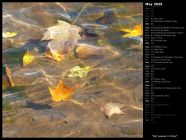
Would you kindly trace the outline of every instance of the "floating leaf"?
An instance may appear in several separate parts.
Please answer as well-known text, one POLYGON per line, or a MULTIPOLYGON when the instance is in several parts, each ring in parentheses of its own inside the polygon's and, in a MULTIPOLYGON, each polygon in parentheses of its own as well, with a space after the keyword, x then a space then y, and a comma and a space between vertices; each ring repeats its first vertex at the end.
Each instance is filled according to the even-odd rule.
POLYGON ((14 37, 18 34, 15 32, 3 32, 3 38, 9 38, 14 37))
POLYGON ((30 64, 34 59, 34 56, 27 50, 24 56, 23 57, 23 66, 30 64))
POLYGON ((77 66, 73 67, 70 71, 70 75, 69 73, 68 77, 78 77, 82 78, 86 77, 89 71, 90 71, 90 67, 89 66, 79 67, 81 66, 77 66))
POLYGON ((123 37, 128 37, 129 38, 143 35, 143 28, 142 24, 138 24, 140 25, 135 25, 133 29, 122 29, 120 30, 128 33, 122 36, 123 37))
POLYGON ((108 118, 112 116, 114 114, 126 114, 120 110, 120 109, 124 107, 124 104, 116 103, 108 103, 106 104, 100 108, 101 110, 102 111, 103 111, 108 118))
POLYGON ((73 94, 74 90, 74 88, 68 87, 64 84, 62 80, 60 80, 60 81, 56 87, 57 88, 50 88, 49 86, 50 93, 52 97, 52 100, 56 102, 62 101, 66 101, 70 99, 72 94, 73 94))
POLYGON ((4 64, 3 69, 3 73, 2 82, 3 80, 2 84, 3 90, 5 90, 10 87, 13 87, 15 85, 12 78, 11 73, 11 71, 6 64, 5 66, 4 64))

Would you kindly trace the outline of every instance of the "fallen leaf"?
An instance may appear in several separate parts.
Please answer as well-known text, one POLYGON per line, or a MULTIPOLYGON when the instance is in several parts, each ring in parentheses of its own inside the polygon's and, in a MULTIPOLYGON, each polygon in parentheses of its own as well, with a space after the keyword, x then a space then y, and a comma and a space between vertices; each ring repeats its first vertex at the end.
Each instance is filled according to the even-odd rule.
POLYGON ((34 59, 34 56, 27 50, 24 56, 23 57, 23 66, 30 64, 34 59))
POLYGON ((47 58, 60 62, 65 59, 65 55, 61 54, 57 51, 58 52, 54 52, 52 53, 48 48, 48 50, 44 52, 44 54, 47 58))
POLYGON ((64 60, 64 55, 61 54, 57 52, 58 53, 53 53, 52 55, 53 59, 59 62, 62 62, 60 61, 64 60))
POLYGON ((40 40, 51 40, 48 44, 46 48, 47 48, 45 52, 49 50, 51 54, 50 55, 51 58, 57 61, 59 61, 63 60, 65 54, 69 54, 68 55, 73 52, 74 49, 76 44, 77 44, 79 39, 81 39, 79 32, 81 31, 81 28, 75 25, 72 25, 67 22, 58 20, 58 24, 49 28, 48 29, 46 33, 45 31, 43 38, 40 40))
POLYGON ((52 97, 52 100, 56 102, 62 101, 66 101, 70 99, 74 91, 74 88, 68 87, 64 84, 62 80, 60 80, 57 86, 55 87, 57 88, 50 88, 49 86, 50 93, 52 97))
POLYGON ((143 35, 143 25, 141 24, 137 25, 135 25, 133 29, 124 29, 126 28, 120 30, 126 32, 128 33, 122 36, 123 37, 129 37, 127 38, 135 37, 143 35))
POLYGON ((104 40, 100 39, 97 41, 97 43, 98 45, 103 46, 105 44, 104 40))
POLYGON ((15 32, 3 32, 3 38, 9 38, 14 37, 18 34, 15 32))
POLYGON ((58 19, 58 24, 54 26, 48 28, 47 32, 45 32, 43 38, 40 40, 56 40, 67 39, 68 37, 68 31, 71 25, 67 22, 59 20, 58 19))
POLYGON ((108 103, 106 104, 100 108, 101 110, 102 111, 103 111, 108 118, 112 116, 114 114, 126 114, 120 110, 120 109, 124 107, 124 104, 116 103, 108 103))
POLYGON ((79 67, 81 66, 77 66, 73 67, 70 71, 70 75, 69 73, 68 77, 77 77, 82 78, 86 77, 89 71, 90 71, 90 67, 89 66, 79 67))
POLYGON ((10 87, 13 87, 15 85, 12 78, 11 73, 10 67, 9 69, 7 65, 4 65, 3 67, 3 71, 2 84, 3 90, 5 90, 10 87))

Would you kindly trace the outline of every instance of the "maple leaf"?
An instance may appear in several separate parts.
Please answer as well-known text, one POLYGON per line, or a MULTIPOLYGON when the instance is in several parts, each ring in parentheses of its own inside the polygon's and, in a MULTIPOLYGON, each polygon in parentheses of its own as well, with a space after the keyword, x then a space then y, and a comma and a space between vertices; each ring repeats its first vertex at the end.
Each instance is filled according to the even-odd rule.
POLYGON ((108 118, 112 116, 114 114, 126 114, 119 109, 124 107, 124 104, 116 103, 108 103, 106 104, 100 108, 101 110, 102 111, 103 111, 108 118))
POLYGON ((129 38, 143 35, 143 28, 142 24, 138 24, 140 25, 135 25, 133 29, 122 29, 120 30, 128 33, 122 36, 123 37, 128 37, 129 38))
POLYGON ((27 50, 24 56, 23 57, 23 66, 30 64, 34 59, 34 56, 27 50))
POLYGON ((9 38, 14 37, 18 34, 15 32, 3 32, 3 38, 9 38))
POLYGON ((74 91, 74 88, 68 87, 64 84, 62 80, 60 80, 57 86, 55 87, 57 88, 50 88, 49 86, 50 93, 52 97, 52 100, 56 102, 62 101, 66 101, 70 99, 74 91))

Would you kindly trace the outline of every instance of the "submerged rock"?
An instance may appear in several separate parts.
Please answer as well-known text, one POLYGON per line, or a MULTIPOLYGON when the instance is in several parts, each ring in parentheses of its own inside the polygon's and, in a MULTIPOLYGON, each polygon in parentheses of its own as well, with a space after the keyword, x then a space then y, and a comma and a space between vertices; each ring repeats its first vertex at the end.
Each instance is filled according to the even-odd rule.
POLYGON ((73 21, 72 17, 70 15, 66 14, 57 13, 58 16, 60 20, 62 20, 66 21, 70 23, 74 22, 73 21))
POLYGON ((75 53, 75 57, 84 59, 89 58, 95 58, 106 57, 111 56, 109 57, 115 56, 115 54, 116 52, 110 49, 109 46, 104 46, 104 48, 102 47, 95 46, 84 43, 78 43, 76 46, 74 53, 75 53))
POLYGON ((108 28, 108 26, 106 26, 98 24, 84 23, 80 25, 85 29, 85 31, 86 33, 92 35, 100 35, 100 36, 104 34, 104 33, 108 28))
POLYGON ((76 45, 75 56, 79 58, 86 58, 90 57, 99 56, 101 55, 100 52, 101 49, 98 47, 90 45, 84 43, 80 43, 76 45))
POLYGON ((117 22, 117 17, 115 11, 112 9, 108 9, 104 11, 104 16, 97 19, 96 22, 96 23, 101 24, 112 24, 116 22, 117 22))

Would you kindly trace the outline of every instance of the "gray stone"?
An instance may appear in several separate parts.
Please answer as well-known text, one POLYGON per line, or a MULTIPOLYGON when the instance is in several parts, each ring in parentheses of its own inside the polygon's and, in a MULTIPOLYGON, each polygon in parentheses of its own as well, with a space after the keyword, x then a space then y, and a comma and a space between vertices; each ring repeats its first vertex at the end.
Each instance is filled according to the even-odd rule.
POLYGON ((117 17, 115 11, 112 9, 108 9, 104 11, 104 16, 97 19, 96 22, 96 23, 101 24, 112 24, 116 22, 117 21, 117 17))
POLYGON ((101 35, 99 36, 104 35, 105 31, 107 31, 108 27, 109 26, 105 26, 100 24, 83 23, 82 25, 81 23, 81 25, 85 30, 86 33, 92 35, 101 35))

